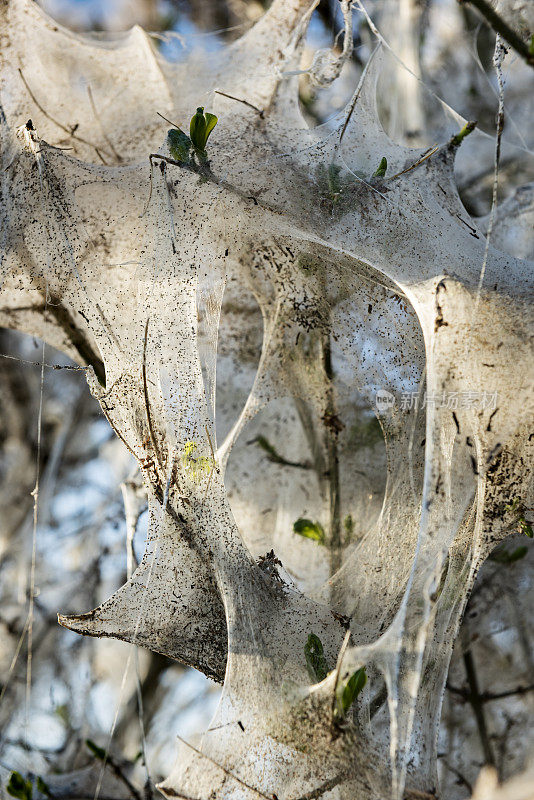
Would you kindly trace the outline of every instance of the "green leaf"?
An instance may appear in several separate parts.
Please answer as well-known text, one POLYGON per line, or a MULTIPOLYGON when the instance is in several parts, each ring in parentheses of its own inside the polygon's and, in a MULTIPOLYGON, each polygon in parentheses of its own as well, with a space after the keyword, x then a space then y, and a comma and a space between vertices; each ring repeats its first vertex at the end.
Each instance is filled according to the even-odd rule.
POLYGON ((293 527, 294 533, 317 542, 318 544, 323 545, 325 544, 325 533, 323 528, 318 522, 314 522, 308 519, 300 518, 294 522, 293 527))
POLYGON ((41 777, 37 777, 36 785, 39 792, 44 795, 48 798, 52 798, 52 794, 48 786, 45 782, 41 777))
POLYGON ((210 134, 218 121, 217 117, 209 112, 205 114, 203 107, 198 107, 195 115, 191 118, 190 125, 190 138, 196 151, 202 156, 206 158, 205 148, 210 134))
POLYGON ((69 712, 67 704, 60 704, 54 709, 54 713, 60 718, 65 725, 69 725, 69 712))
POLYGON ((528 553, 528 547, 525 545, 516 548, 516 549, 510 552, 505 547, 501 546, 495 549, 489 557, 490 560, 501 564, 512 564, 523 558, 528 553))
POLYGON ((14 770, 10 775, 10 779, 6 787, 7 793, 11 796, 20 800, 32 800, 33 792, 32 783, 28 780, 24 779, 20 773, 14 770))
POLYGON ((206 143, 212 131, 218 122, 218 117, 211 113, 207 112, 205 114, 206 123, 205 142, 206 143))
POLYGON ((169 148, 172 158, 180 162, 187 163, 190 159, 190 151, 192 147, 191 139, 180 129, 170 129, 167 135, 169 146, 169 148))
POLYGON ((206 124, 203 107, 198 107, 195 114, 190 121, 190 138, 196 148, 202 150, 204 149, 204 139, 206 124))
POLYGON ((353 537, 355 525, 354 526, 354 521, 351 514, 348 514, 345 518, 343 524, 346 534, 344 544, 347 545, 351 542, 353 537))
POLYGON ((522 533, 530 538, 534 538, 534 534, 532 524, 527 521, 524 515, 524 506, 518 496, 511 503, 504 506, 505 510, 506 511, 515 515, 517 519, 518 532, 522 533))
POLYGON ((506 505, 505 506, 505 510, 509 512, 515 512, 519 510, 520 502, 521 502, 519 497, 515 497, 511 503, 506 505))
POLYGON ((342 187, 341 184, 340 174, 341 172, 341 166, 336 164, 331 163, 328 168, 328 182, 329 190, 332 196, 337 196, 340 192, 342 187))
POLYGON ((98 746, 90 739, 86 739, 85 743, 87 747, 96 758, 102 761, 106 760, 106 753, 104 749, 98 746))
POLYGON ((325 659, 323 646, 318 636, 312 633, 308 637, 308 639, 304 649, 307 667, 310 678, 315 682, 320 682, 326 678, 328 674, 328 669, 326 659, 325 659))
POLYGON ((382 157, 378 167, 374 174, 373 172, 373 177, 385 177, 388 164, 387 162, 387 158, 386 157, 382 157))
POLYGON ((344 718, 352 705, 367 683, 367 676, 364 666, 351 675, 349 679, 344 682, 339 682, 336 694, 336 716, 339 718, 344 718))

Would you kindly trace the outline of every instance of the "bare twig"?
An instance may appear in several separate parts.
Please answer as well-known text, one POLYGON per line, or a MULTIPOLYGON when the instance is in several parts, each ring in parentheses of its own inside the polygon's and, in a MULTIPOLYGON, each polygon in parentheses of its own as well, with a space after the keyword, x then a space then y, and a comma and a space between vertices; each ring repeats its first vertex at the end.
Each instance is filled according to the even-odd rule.
POLYGON ((484 18, 493 30, 504 38, 508 43, 525 61, 530 66, 534 68, 534 54, 526 43, 520 37, 492 7, 486 0, 457 0, 461 4, 472 4, 484 18))
POLYGON ((177 735, 178 739, 198 755, 206 759, 223 771, 226 775, 234 780, 247 789, 253 792, 265 800, 272 800, 272 796, 270 797, 266 795, 262 792, 244 781, 211 757, 198 749, 181 737, 182 736, 177 735))
MULTIPOLYGON (((84 366, 64 365, 44 363, 44 367, 55 370, 85 371, 90 367, 84 366)), ((39 362, 36 362, 25 359, 18 356, 8 355, 10 354, 0 353, 0 358, 3 358, 19 362, 28 365, 40 367, 43 365, 39 362)))
POLYGON ((74 139, 93 148, 103 164, 107 164, 101 153, 101 151, 109 155, 103 148, 100 149, 95 145, 86 139, 75 134, 75 132, 77 125, 70 128, 51 116, 38 101, 28 84, 20 68, 19 69, 19 74, 31 98, 40 111, 48 120, 52 122, 74 139))
POLYGON ((439 143, 431 148, 426 152, 414 163, 400 172, 395 174, 389 179, 392 180, 411 171, 419 166, 432 156, 440 147, 439 143))
POLYGON ((470 694, 469 701, 473 709, 486 763, 494 766, 495 762, 487 729, 486 720, 482 701, 480 695, 475 665, 471 650, 467 650, 464 654, 463 658, 467 679, 470 689, 470 694))
POLYGON ((329 534, 330 562, 330 572, 333 576, 341 565, 341 551, 340 486, 338 445, 337 441, 339 430, 341 426, 336 413, 333 382, 333 371, 331 353, 330 333, 328 332, 321 337, 321 350, 325 380, 326 396, 327 400, 325 413, 323 417, 324 427, 324 443, 327 461, 329 505, 329 534))
POLYGON ((297 798, 297 800, 316 800, 324 794, 337 786, 348 776, 349 772, 344 772, 326 781, 318 787, 297 798))
POLYGON ((457 769, 451 765, 445 760, 443 760, 444 766, 457 777, 461 784, 465 786, 471 795, 473 791, 472 785, 462 773, 457 769))
POLYGON ((172 125, 178 130, 181 130, 180 126, 176 123, 170 120, 159 112, 156 112, 158 116, 160 116, 163 120, 172 125))
POLYGON ((375 55, 379 51, 379 46, 375 48, 368 60, 360 78, 360 82, 349 106, 343 126, 336 146, 336 150, 340 146, 346 131, 359 99, 364 83, 365 77, 375 55))
POLYGON ((370 704, 369 714, 371 719, 372 719, 384 704, 387 699, 387 688, 385 684, 378 692, 371 701, 370 704))
MULTIPOLYGON (((489 702, 514 696, 527 694, 534 691, 534 683, 526 686, 520 686, 514 689, 497 693, 484 692, 479 694, 478 699, 483 703, 489 702)), ((472 695, 470 691, 447 684, 447 689, 452 693, 457 695, 471 703, 472 695)))
POLYGON ((109 768, 122 783, 126 786, 132 797, 136 800, 142 800, 141 794, 126 776, 120 766, 108 753, 107 756, 106 763, 109 768))
POLYGON ((256 444, 267 454, 267 460, 271 462, 282 466, 286 466, 308 470, 310 467, 310 463, 292 461, 280 455, 277 451, 264 436, 260 435, 246 442, 247 445, 256 444))
POLYGON ((234 100, 249 107, 255 111, 260 117, 262 120, 264 117, 264 110, 260 109, 251 103, 247 101, 226 93, 216 89, 215 88, 214 93, 225 97, 229 99, 234 100))
POLYGON ((162 465, 158 448, 156 442, 153 426, 149 400, 147 381, 146 360, 146 356, 149 324, 150 318, 147 317, 144 336, 143 354, 142 373, 144 395, 145 407, 149 431, 150 440, 157 463, 160 469, 162 470, 162 465))
POLYGON ((214 450, 209 432, 208 426, 206 424, 205 428, 211 452, 212 460, 212 465, 209 476, 204 497, 202 502, 204 503, 209 491, 214 470, 217 469, 216 464, 216 460, 214 450))

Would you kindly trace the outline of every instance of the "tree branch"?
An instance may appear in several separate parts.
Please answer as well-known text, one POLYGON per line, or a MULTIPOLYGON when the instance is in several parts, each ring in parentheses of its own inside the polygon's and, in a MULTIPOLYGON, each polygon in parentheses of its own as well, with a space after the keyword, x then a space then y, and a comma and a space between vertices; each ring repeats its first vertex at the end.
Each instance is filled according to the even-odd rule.
POLYGON ((473 709, 476 720, 483 751, 486 763, 494 766, 495 763, 488 733, 483 705, 480 694, 475 666, 471 650, 467 650, 464 654, 463 658, 468 682, 470 689, 470 696, 469 701, 473 709))
POLYGON ((507 23, 490 5, 486 0, 457 0, 461 4, 472 4, 485 19, 492 29, 508 42, 508 43, 525 61, 530 66, 534 68, 534 53, 531 49, 507 23))
MULTIPOLYGON (((478 699, 483 703, 489 702, 514 696, 521 695, 534 691, 534 683, 526 686, 520 686, 512 690, 505 691, 498 693, 483 692, 478 695, 478 699)), ((447 684, 447 688, 450 692, 459 696, 469 702, 472 700, 472 695, 470 691, 447 684)))

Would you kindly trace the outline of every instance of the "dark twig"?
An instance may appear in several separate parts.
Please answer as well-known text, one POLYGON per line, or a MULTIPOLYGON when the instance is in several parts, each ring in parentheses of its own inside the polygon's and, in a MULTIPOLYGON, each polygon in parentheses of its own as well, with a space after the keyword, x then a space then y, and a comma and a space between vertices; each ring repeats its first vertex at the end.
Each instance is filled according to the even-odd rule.
POLYGON ((337 786, 348 776, 349 772, 344 772, 326 781, 315 789, 296 799, 298 800, 316 800, 324 794, 337 786))
POLYGON ((487 764, 495 766, 495 762, 487 729, 485 714, 479 690, 478 682, 475 665, 471 650, 467 650, 464 654, 463 658, 467 679, 470 689, 470 694, 469 701, 473 709, 481 742, 485 760, 487 764))
MULTIPOLYGON (((520 686, 514 689, 498 693, 494 693, 486 692, 480 693, 478 697, 481 702, 484 703, 519 695, 523 695, 534 691, 534 683, 526 686, 520 686)), ((447 684, 447 689, 452 693, 457 695, 470 702, 472 698, 471 692, 467 690, 447 684)))
POLYGON ((327 461, 329 502, 329 530, 330 568, 331 576, 335 574, 341 565, 341 521, 340 516, 341 508, 338 442, 338 434, 341 427, 337 417, 333 385, 334 377, 331 354, 330 332, 321 336, 321 351, 323 367, 325 377, 326 399, 326 411, 323 417, 324 427, 324 444, 327 461))
POLYGON ((248 441, 246 445, 256 444, 267 454, 267 458, 271 463, 275 463, 280 465, 304 469, 310 469, 310 464, 303 462, 292 461, 281 456, 271 443, 263 435, 259 435, 253 439, 248 441))
POLYGON ((93 148, 103 164, 107 164, 101 153, 101 151, 109 155, 103 148, 100 149, 95 145, 86 139, 75 134, 76 126, 69 128, 50 115, 38 101, 30 88, 20 68, 19 69, 19 74, 31 98, 35 104, 47 119, 52 122, 74 139, 93 148))
POLYGON ((225 97, 243 104, 249 107, 255 111, 260 117, 262 120, 264 117, 264 110, 260 109, 251 103, 243 99, 241 99, 216 89, 214 93, 225 97))
POLYGON ((385 684, 383 686, 373 698, 370 703, 369 713, 371 720, 384 704, 387 699, 387 688, 385 684))
POLYGON ((141 794, 124 773, 121 767, 108 753, 105 763, 108 767, 122 783, 126 786, 132 797, 136 800, 142 800, 141 794))
POLYGON ((443 760, 444 766, 457 777, 459 782, 466 787, 470 795, 472 794, 473 788, 470 782, 465 777, 461 772, 451 765, 445 760, 443 760))
POLYGON ((144 336, 142 374, 144 395, 145 407, 149 431, 150 442, 159 468, 162 470, 162 463, 158 447, 156 442, 150 409, 147 380, 146 359, 147 346, 149 325, 150 317, 147 317, 144 336))
POLYGON ((457 0, 461 4, 472 4, 485 19, 492 29, 506 40, 511 47, 523 58, 528 65, 534 68, 534 54, 526 43, 520 37, 492 7, 486 0, 457 0))
MULTIPOLYGON (((44 367, 55 370, 85 371, 90 367, 85 366, 65 365, 44 363, 44 367)), ((3 353, 0 353, 0 358, 4 358, 28 365, 40 367, 42 366, 42 362, 35 362, 15 356, 3 353)))
POLYGON ((178 130, 180 131, 181 129, 177 124, 170 120, 159 112, 157 112, 155 113, 163 119, 163 120, 172 125, 178 130))
POLYGON ((405 174, 415 169, 427 160, 439 149, 440 145, 437 144, 427 150, 418 160, 403 170, 390 177, 390 181, 405 174))
POLYGON ((214 759, 194 746, 186 740, 181 737, 182 736, 177 735, 178 739, 198 755, 205 758, 219 768, 228 776, 247 789, 253 792, 265 800, 272 800, 272 796, 269 797, 259 790, 247 783, 214 759))

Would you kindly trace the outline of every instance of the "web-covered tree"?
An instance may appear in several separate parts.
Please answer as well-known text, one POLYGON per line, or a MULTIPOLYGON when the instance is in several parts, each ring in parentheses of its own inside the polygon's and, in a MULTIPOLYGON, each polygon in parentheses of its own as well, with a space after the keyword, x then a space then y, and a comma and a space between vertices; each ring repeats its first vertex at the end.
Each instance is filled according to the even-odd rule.
MULTIPOLYGON (((72 631, 134 642, 188 664, 225 683, 220 706, 199 751, 191 750, 160 788, 167 798, 372 798, 437 796, 436 747, 442 697, 454 640, 477 570, 499 541, 518 530, 531 536, 532 364, 531 263, 493 248, 487 221, 470 218, 456 191, 453 159, 475 127, 451 112, 447 136, 432 148, 407 148, 386 136, 377 111, 377 82, 389 54, 379 41, 351 101, 328 130, 307 128, 299 108, 297 83, 303 41, 315 3, 277 0, 252 29, 213 59, 192 54, 176 66, 157 53, 139 28, 113 46, 63 31, 27 0, 13 0, 2 7, 2 323, 39 336, 87 366, 87 379, 110 424, 139 464, 150 506, 150 530, 145 557, 126 584, 94 612, 59 618, 72 631), (217 343, 234 352, 242 345, 243 315, 237 313, 253 300, 263 316, 263 343, 254 381, 232 425, 223 388, 235 378, 227 364, 216 388, 217 343), (251 503, 237 526, 225 483, 226 464, 237 452, 242 504, 251 503), (257 460, 266 455, 271 464, 292 470, 264 481, 257 460), (253 447, 239 447, 240 433, 256 424, 253 447), (219 330, 223 294, 227 313, 219 330)), ((342 52, 318 51, 309 72, 320 86, 335 81, 350 51, 351 3, 342 0, 347 32, 342 52)))

